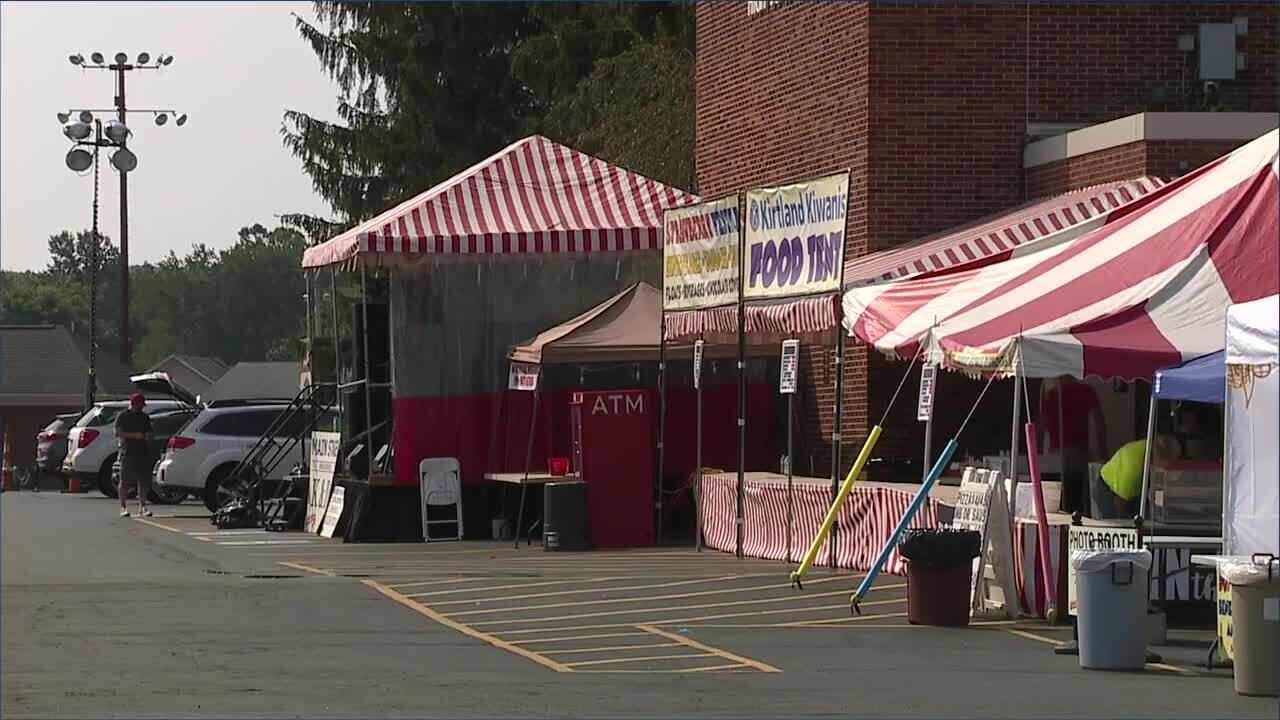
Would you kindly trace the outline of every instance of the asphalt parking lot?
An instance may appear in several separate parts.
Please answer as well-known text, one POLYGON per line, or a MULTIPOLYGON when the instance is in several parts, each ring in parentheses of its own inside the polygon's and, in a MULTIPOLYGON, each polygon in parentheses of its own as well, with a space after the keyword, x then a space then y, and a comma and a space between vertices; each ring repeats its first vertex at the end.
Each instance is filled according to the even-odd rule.
POLYGON ((214 529, 194 504, 158 509, 154 519, 118 519, 113 501, 87 496, 4 494, 3 715, 17 717, 102 716, 451 716, 732 716, 1029 717, 1277 717, 1277 702, 1235 695, 1229 671, 1203 669, 1208 632, 1175 632, 1171 645, 1158 648, 1165 661, 1140 673, 1082 672, 1075 658, 1053 654, 1052 646, 1070 638, 1070 630, 1030 620, 982 621, 957 629, 912 626, 905 621, 905 580, 882 575, 857 616, 850 616, 847 602, 861 575, 815 568, 801 591, 788 586, 788 565, 675 547, 618 552, 548 553, 539 547, 486 542, 359 546, 296 533, 214 529))

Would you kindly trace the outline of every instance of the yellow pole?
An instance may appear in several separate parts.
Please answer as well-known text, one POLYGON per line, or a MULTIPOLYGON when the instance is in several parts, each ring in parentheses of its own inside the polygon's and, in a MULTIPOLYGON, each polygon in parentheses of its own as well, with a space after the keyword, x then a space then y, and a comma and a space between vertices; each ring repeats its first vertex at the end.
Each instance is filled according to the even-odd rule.
POLYGON ((840 510, 851 491, 856 478, 860 475, 883 429, 877 424, 872 429, 864 445, 853 466, 844 481, 817 534, 798 569, 792 572, 791 577, 792 583, 799 586, 802 579, 815 561, 819 549, 827 537, 838 516, 840 510))

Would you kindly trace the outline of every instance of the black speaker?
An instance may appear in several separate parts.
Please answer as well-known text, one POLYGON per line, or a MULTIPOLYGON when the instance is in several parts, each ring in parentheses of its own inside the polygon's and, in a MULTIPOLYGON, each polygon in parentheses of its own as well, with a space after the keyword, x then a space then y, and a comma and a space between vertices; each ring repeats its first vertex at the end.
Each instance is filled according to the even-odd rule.
MULTIPOLYGON (((371 381, 377 383, 390 383, 390 341, 388 304, 370 303, 367 307, 369 329, 368 342, 371 381)), ((364 324, 365 306, 357 304, 352 308, 353 348, 352 356, 354 361, 352 377, 357 378, 363 377, 365 344, 364 337, 364 324)))

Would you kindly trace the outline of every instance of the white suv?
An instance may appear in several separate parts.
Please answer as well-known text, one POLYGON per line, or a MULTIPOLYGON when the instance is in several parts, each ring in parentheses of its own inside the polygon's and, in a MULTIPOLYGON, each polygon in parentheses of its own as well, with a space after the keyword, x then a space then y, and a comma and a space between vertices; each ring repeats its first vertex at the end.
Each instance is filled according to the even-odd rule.
MULTIPOLYGON (((116 492, 111 477, 118 450, 114 424, 117 416, 129 406, 127 401, 98 402, 76 422, 68 434, 68 452, 62 466, 64 472, 77 477, 83 485, 96 488, 105 495, 115 498, 116 492)), ((149 415, 182 408, 184 404, 174 400, 148 400, 143 410, 149 415)))
MULTIPOLYGON (((178 489, 199 494, 210 511, 216 511, 232 494, 226 482, 239 463, 243 460, 289 406, 289 401, 246 400, 242 401, 215 401, 206 406, 177 434, 171 437, 163 458, 156 469, 154 481, 162 489, 178 489)), ((308 424, 304 413, 296 413, 280 428, 274 441, 282 446, 291 446, 277 465, 268 471, 268 479, 282 479, 295 464, 303 462, 303 442, 296 440, 308 424)))

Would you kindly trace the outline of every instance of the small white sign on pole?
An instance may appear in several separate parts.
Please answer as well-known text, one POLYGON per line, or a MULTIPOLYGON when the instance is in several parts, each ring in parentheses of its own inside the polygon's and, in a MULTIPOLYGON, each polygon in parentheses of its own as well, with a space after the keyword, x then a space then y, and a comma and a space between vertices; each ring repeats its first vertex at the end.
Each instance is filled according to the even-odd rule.
POLYGON ((695 389, 700 389, 701 384, 700 379, 703 361, 704 349, 704 341, 700 339, 695 341, 694 345, 693 366, 693 383, 695 389))
POLYGON ((345 499, 345 489, 341 486, 333 488, 320 531, 320 535, 327 538, 333 538, 344 509, 345 499))
POLYGON ((309 533, 314 533, 319 530, 332 488, 341 441, 341 434, 332 432, 313 432, 310 437, 308 494, 304 530, 309 533))
POLYGON ((1075 551, 1122 550, 1139 550, 1137 529, 1130 527, 1083 526, 1070 525, 1069 529, 1068 568, 1068 613, 1073 616, 1077 615, 1076 574, 1069 558, 1075 551))
POLYGON ((794 339, 783 340, 781 354, 780 394, 795 394, 797 390, 799 339, 794 339))
POLYGON ((509 390, 524 391, 534 391, 537 387, 539 371, 539 366, 531 364, 513 362, 510 366, 509 377, 509 390))
POLYGON ((934 395, 937 367, 931 364, 922 365, 918 404, 917 417, 919 421, 928 421, 931 417, 934 400, 934 395))
POLYGON ((980 616, 994 614, 1012 618, 1017 614, 1011 531, 1004 493, 1000 490, 999 473, 990 470, 968 467, 964 471, 952 527, 980 532, 982 553, 974 561, 971 583, 971 615, 980 616))

